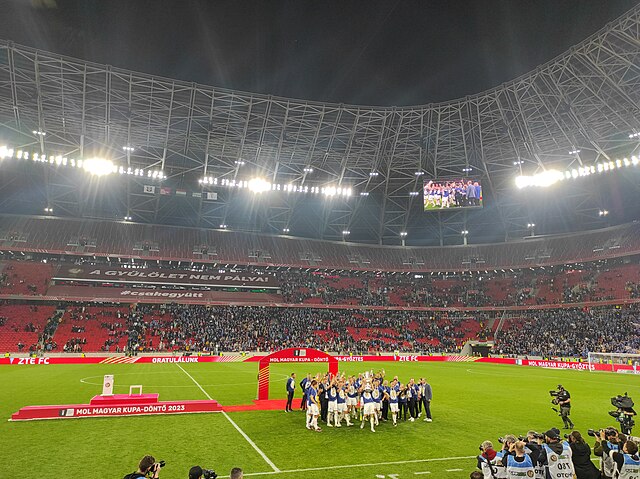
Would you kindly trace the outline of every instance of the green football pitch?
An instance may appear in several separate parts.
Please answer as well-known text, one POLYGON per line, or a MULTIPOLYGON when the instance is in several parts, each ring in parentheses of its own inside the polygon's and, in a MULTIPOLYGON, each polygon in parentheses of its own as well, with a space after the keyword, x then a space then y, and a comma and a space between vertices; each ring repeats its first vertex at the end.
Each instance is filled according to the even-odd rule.
MULTIPOLYGON (((248 477, 288 479, 296 477, 314 478, 416 478, 426 475, 453 479, 466 478, 474 468, 479 442, 489 438, 497 446, 497 437, 508 433, 523 434, 531 428, 541 432, 562 423, 550 408, 548 391, 561 382, 571 393, 574 406, 571 415, 578 430, 611 425, 609 397, 623 392, 640 399, 640 378, 628 375, 469 363, 437 363, 340 363, 341 369, 350 374, 371 368, 385 368, 387 376, 397 375, 403 380, 425 376, 433 386, 432 422, 402 422, 394 429, 390 423, 381 423, 375 434, 359 427, 332 429, 325 427, 321 433, 306 430, 303 412, 268 411, 115 418, 98 418, 21 422, 8 422, 10 415, 25 405, 87 403, 92 396, 100 393, 103 374, 115 374, 116 393, 127 393, 131 384, 143 384, 145 392, 158 392, 161 400, 206 399, 206 393, 224 405, 252 403, 257 391, 257 363, 221 363, 13 366, 0 366, 0 479, 27 475, 40 478, 82 477, 119 478, 135 469, 138 460, 147 453, 167 462, 161 478, 186 478, 189 467, 197 464, 214 470, 221 476, 227 476, 232 467, 241 466, 248 477)), ((271 398, 283 398, 286 378, 293 370, 300 375, 321 370, 318 365, 271 365, 271 398)), ((298 390, 295 406, 300 402, 298 390)))

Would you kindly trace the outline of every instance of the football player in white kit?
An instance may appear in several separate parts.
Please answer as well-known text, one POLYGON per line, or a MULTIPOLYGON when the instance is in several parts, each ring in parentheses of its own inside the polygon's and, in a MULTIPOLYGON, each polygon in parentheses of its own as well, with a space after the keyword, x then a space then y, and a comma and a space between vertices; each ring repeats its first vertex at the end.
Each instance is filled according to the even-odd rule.
POLYGON ((377 427, 379 424, 379 419, 381 415, 381 407, 383 396, 382 389, 380 385, 378 380, 374 380, 373 385, 372 396, 374 400, 375 410, 374 422, 377 427))
POLYGON ((337 404, 338 408, 338 412, 336 418, 337 423, 334 425, 337 427, 341 427, 342 419, 346 419, 347 426, 352 426, 353 424, 351 421, 350 416, 347 412, 347 385, 344 380, 341 380, 338 385, 337 404))
POLYGON ((355 379, 351 376, 346 387, 347 399, 346 397, 347 415, 350 417, 357 418, 358 392, 357 388, 355 385, 355 379))
POLYGON ((317 387, 318 383, 315 379, 311 381, 311 385, 307 390, 307 420, 306 425, 307 429, 313 429, 318 432, 322 431, 321 430, 317 423, 318 422, 319 410, 317 394, 317 387))
POLYGON ((398 393, 399 385, 397 379, 393 379, 390 385, 390 389, 388 395, 389 405, 394 427, 397 426, 397 418, 399 410, 398 403, 398 393))
POLYGON ((367 384, 364 389, 361 395, 361 402, 363 405, 363 417, 361 425, 361 429, 363 429, 366 420, 369 420, 372 433, 375 432, 375 427, 374 429, 376 415, 375 402, 373 398, 371 385, 367 384))
POLYGON ((333 427, 333 424, 337 423, 338 410, 337 395, 337 378, 334 376, 329 384, 329 387, 327 391, 328 404, 327 425, 329 427, 333 427))

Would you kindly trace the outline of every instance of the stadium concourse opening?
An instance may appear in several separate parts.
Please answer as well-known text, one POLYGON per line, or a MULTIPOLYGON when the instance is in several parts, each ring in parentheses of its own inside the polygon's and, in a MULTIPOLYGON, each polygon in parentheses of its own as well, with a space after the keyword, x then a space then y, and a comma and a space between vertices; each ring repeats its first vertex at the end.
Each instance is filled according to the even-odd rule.
POLYGON ((269 399, 269 368, 271 363, 325 362, 328 363, 329 372, 334 375, 338 373, 338 361, 336 357, 322 351, 316 349, 304 348, 289 348, 281 350, 260 358, 259 366, 258 385, 258 401, 264 401, 269 399))

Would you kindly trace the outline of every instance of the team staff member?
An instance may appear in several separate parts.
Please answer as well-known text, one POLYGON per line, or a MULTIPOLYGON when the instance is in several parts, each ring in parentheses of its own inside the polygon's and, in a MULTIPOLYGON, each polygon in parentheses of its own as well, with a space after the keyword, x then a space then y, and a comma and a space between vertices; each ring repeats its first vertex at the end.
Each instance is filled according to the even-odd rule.
POLYGON ((420 386, 421 394, 419 400, 420 411, 422 412, 422 408, 424 408, 426 417, 424 419, 425 422, 432 422, 432 418, 431 414, 430 405, 432 398, 432 387, 425 378, 421 378, 420 382, 420 386))
POLYGON ((290 377, 287 381, 286 387, 287 395, 287 401, 285 409, 286 413, 292 411, 292 403, 294 394, 295 386, 295 381, 296 375, 292 372, 290 377))
POLYGON ((616 479, 629 479, 638 478, 640 475, 640 458, 638 454, 638 446, 634 441, 627 440, 622 447, 622 452, 609 449, 608 444, 605 440, 605 435, 604 431, 600 431, 600 437, 602 444, 603 453, 610 456, 613 460, 615 464, 613 477, 616 479))

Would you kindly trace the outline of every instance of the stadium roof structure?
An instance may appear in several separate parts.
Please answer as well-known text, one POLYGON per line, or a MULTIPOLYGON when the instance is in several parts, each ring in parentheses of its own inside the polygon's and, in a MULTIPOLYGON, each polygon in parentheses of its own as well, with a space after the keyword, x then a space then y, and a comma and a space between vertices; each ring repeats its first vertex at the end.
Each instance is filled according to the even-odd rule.
POLYGON ((327 239, 384 244, 442 245, 461 243, 461 231, 469 231, 470 241, 499 241, 527 235, 527 225, 535 221, 541 233, 559 233, 607 226, 597 213, 615 200, 622 204, 607 222, 626 222, 637 217, 639 185, 637 168, 624 175, 580 178, 548 190, 516 190, 513 179, 520 174, 534 174, 553 167, 563 171, 638 153, 640 125, 640 4, 569 51, 521 77, 485 92, 453 101, 408 107, 378 107, 325 103, 248 93, 158 77, 79 60, 0 41, 0 144, 48 155, 52 164, 3 160, 0 178, 0 213, 42 214, 44 207, 61 216, 120 219, 126 217, 138 222, 216 228, 327 239), (485 209, 423 212, 422 189, 424 179, 462 177, 482 180, 485 209), (129 170, 162 171, 166 179, 127 174, 87 179, 87 175, 53 162, 56 157, 107 158, 129 170), (231 185, 256 178, 283 185, 283 190, 257 194, 231 185), (351 189, 351 196, 285 192, 290 183, 298 189, 333 188, 351 189), (201 183, 202 178, 216 178, 216 184, 201 183))

